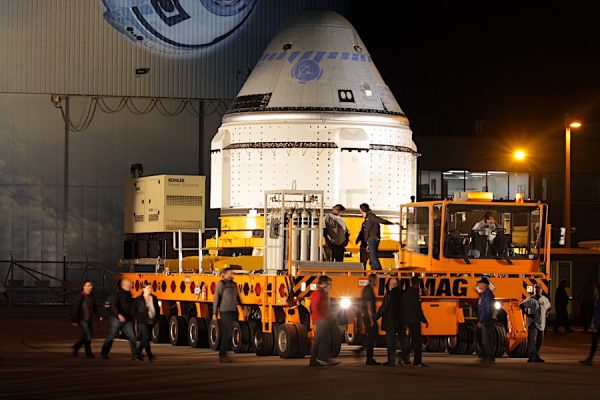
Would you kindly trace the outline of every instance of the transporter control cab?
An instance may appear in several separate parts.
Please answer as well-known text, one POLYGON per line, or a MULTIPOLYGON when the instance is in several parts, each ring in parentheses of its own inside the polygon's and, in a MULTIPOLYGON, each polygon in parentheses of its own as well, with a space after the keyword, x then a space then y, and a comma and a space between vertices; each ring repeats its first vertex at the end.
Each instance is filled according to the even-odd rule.
POLYGON ((506 202, 493 202, 491 193, 466 193, 458 201, 415 202, 401 206, 401 248, 398 259, 401 283, 404 288, 408 283, 408 278, 404 279, 404 275, 416 274, 422 276, 423 309, 430 323, 429 328, 423 327, 423 335, 427 336, 427 348, 432 351, 447 351, 457 354, 469 354, 478 349, 477 333, 475 328, 478 293, 475 289, 476 281, 486 275, 491 282, 496 300, 496 355, 501 356, 505 351, 512 356, 524 356, 526 351, 526 330, 524 316, 518 305, 520 301, 528 296, 536 283, 542 284, 544 293, 548 297, 548 283, 545 267, 549 264, 550 244, 547 205, 538 203, 506 202))

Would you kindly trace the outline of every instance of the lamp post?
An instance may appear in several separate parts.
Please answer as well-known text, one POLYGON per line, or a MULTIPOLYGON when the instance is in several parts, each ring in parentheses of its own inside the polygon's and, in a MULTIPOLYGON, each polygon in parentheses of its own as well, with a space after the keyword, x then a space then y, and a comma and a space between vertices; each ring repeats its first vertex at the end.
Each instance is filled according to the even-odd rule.
POLYGON ((565 234, 565 247, 570 248, 571 246, 571 153, 571 128, 579 128, 582 126, 581 122, 575 121, 569 122, 567 121, 565 128, 565 184, 564 217, 566 231, 565 234))
MULTIPOLYGON (((518 149, 514 151, 513 155, 513 159, 517 161, 518 162, 523 162, 527 156, 526 152, 522 149, 518 149)), ((517 167, 517 171, 515 171, 515 186, 516 186, 515 190, 516 192, 515 199, 516 201, 519 197, 519 193, 518 174, 518 165, 517 167)), ((522 200, 525 195, 525 193, 521 193, 521 195, 520 199, 522 200)), ((528 186, 528 192, 529 190, 529 183, 528 186)))

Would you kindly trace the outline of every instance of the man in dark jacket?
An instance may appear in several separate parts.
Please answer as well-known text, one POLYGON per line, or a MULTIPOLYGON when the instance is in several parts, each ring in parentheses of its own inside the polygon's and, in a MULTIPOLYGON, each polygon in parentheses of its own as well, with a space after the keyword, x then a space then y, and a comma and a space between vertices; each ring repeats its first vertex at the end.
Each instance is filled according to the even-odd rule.
POLYGON ((405 363, 408 364, 411 351, 414 351, 414 355, 413 366, 419 368, 428 366, 422 362, 422 348, 421 325, 422 323, 429 327, 428 322, 422 310, 420 295, 420 278, 414 275, 411 279, 411 286, 402 294, 401 301, 401 318, 403 322, 403 333, 407 328, 410 333, 410 345, 403 345, 402 357, 405 363))
POLYGON ((377 313, 377 319, 382 318, 382 329, 386 331, 386 344, 388 361, 383 364, 385 366, 396 366, 396 341, 397 333, 400 329, 401 295, 398 278, 391 278, 388 284, 389 290, 385 295, 382 304, 377 313))
POLYGON ((347 227, 340 214, 346 209, 342 204, 336 204, 332 209, 331 213, 325 215, 324 220, 325 227, 324 230, 324 238, 331 252, 331 257, 333 261, 339 262, 343 262, 344 257, 345 247, 348 244, 349 232, 347 227))
POLYGON ((487 277, 482 277, 477 283, 477 290, 480 295, 478 302, 478 318, 477 327, 481 329, 482 341, 482 364, 486 365, 495 364, 495 354, 493 349, 494 337, 494 324, 493 320, 495 297, 490 287, 490 283, 487 277))
POLYGON ((378 285, 377 274, 370 274, 368 277, 368 284, 362 289, 361 296, 361 308, 362 320, 367 334, 366 341, 359 349, 355 350, 355 355, 359 356, 362 352, 362 351, 366 349, 366 366, 376 366, 381 364, 374 359, 374 347, 378 333, 376 307, 376 301, 375 290, 378 285))
POLYGON ((135 318, 140 336, 140 342, 137 348, 137 355, 141 360, 142 356, 142 351, 145 350, 150 362, 154 359, 150 344, 152 329, 157 317, 160 313, 160 310, 157 297, 152 294, 152 286, 147 282, 142 285, 142 295, 139 296, 133 301, 132 312, 135 318))
POLYGON ((234 280, 234 272, 232 268, 228 267, 222 270, 222 280, 217 284, 213 306, 213 320, 217 320, 217 315, 219 315, 219 328, 221 336, 219 350, 219 361, 223 363, 228 363, 232 362, 227 353, 230 349, 232 338, 233 324, 238 318, 238 307, 241 303, 238 291, 237 285, 234 280))
POLYGON ((570 299, 566 291, 567 285, 567 280, 561 280, 556 290, 555 301, 555 305, 556 315, 554 325, 553 333, 558 335, 561 324, 565 326, 565 333, 573 332, 570 328, 569 320, 568 315, 568 304, 570 299))
POLYGON ((110 299, 110 328, 101 350, 101 358, 108 359, 108 355, 112 347, 113 340, 117 337, 120 330, 129 342, 132 356, 132 359, 141 359, 136 352, 136 340, 133 327, 133 317, 131 313, 132 296, 130 292, 132 283, 128 280, 122 280, 120 284, 120 288, 113 293, 110 299))
POLYGON ((73 351, 73 356, 77 357, 80 348, 83 346, 85 350, 86 358, 95 358, 91 348, 92 332, 92 320, 94 316, 98 314, 98 308, 95 299, 92 294, 93 286, 92 281, 85 281, 83 285, 82 290, 78 295, 74 301, 72 311, 72 321, 74 325, 78 325, 81 331, 81 335, 78 341, 74 343, 72 347, 73 351))
POLYGON ((368 204, 364 203, 360 205, 361 213, 365 220, 364 222, 363 235, 368 247, 369 256, 372 270, 382 270, 378 255, 378 248, 381 235, 380 232, 380 224, 384 224, 389 225, 394 223, 377 216, 373 213, 368 204))

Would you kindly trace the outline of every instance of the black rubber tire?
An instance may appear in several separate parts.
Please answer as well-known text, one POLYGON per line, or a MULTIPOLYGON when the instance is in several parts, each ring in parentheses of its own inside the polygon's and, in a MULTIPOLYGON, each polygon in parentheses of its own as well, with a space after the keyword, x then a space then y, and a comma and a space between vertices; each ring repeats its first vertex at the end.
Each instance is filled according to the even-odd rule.
POLYGON ((256 349, 254 341, 254 336, 257 329, 262 329, 262 326, 260 322, 255 320, 248 320, 247 323, 248 323, 249 331, 249 336, 250 344, 248 352, 251 353, 255 353, 256 349))
POLYGON ((188 344, 188 338, 187 325, 186 321, 183 317, 174 315, 169 319, 169 340, 173 346, 182 346, 188 344))
POLYGON ((526 338, 516 346, 513 351, 509 352, 507 352, 507 355, 512 358, 523 358, 527 357, 527 355, 528 339, 526 338))
POLYGON ((156 319, 151 334, 152 341, 155 343, 169 343, 169 321, 167 317, 163 315, 159 315, 156 319))
POLYGON ((465 355, 472 355, 475 351, 476 342, 475 344, 476 336, 476 327, 474 324, 470 323, 466 323, 465 325, 464 323, 468 336, 468 340, 464 343, 466 344, 465 349, 466 350, 462 353, 465 355))
POLYGON ((212 320, 212 318, 208 326, 208 341, 209 347, 213 350, 217 350, 219 349, 220 337, 220 329, 219 325, 218 320, 212 320))
POLYGON ((358 332, 350 333, 346 331, 344 333, 344 341, 349 345, 362 345, 364 340, 364 335, 358 332))
POLYGON ((249 352, 251 342, 250 329, 246 321, 234 321, 232 329, 232 340, 231 347, 234 353, 245 353, 249 352))
POLYGON ((428 337, 427 338, 427 343, 425 348, 427 352, 431 352, 436 353, 444 352, 446 349, 446 337, 444 336, 430 336, 428 337))
POLYGON ((462 347, 461 348, 462 343, 459 339, 460 336, 458 334, 453 336, 448 336, 446 341, 447 343, 446 347, 449 354, 461 354, 460 350, 462 347))
POLYGON ((301 324, 294 324, 296 331, 298 339, 298 344, 296 353, 295 358, 304 358, 308 354, 310 349, 309 347, 309 343, 307 335, 307 329, 305 325, 301 324))
POLYGON ((188 340, 190 347, 195 348, 204 348, 208 347, 208 331, 206 319, 203 318, 191 317, 188 323, 188 340))
POLYGON ((298 347, 298 337, 297 332, 293 324, 277 324, 275 327, 275 345, 278 355, 282 358, 292 358, 296 355, 298 347))
POLYGON ((254 339, 253 339, 255 350, 257 356, 268 356, 275 355, 274 337, 274 333, 262 332, 262 330, 259 326, 254 333, 254 339))
POLYGON ((507 347, 507 334, 505 326, 501 323, 495 322, 494 324, 495 342, 494 349, 496 358, 501 358, 506 351, 507 347))

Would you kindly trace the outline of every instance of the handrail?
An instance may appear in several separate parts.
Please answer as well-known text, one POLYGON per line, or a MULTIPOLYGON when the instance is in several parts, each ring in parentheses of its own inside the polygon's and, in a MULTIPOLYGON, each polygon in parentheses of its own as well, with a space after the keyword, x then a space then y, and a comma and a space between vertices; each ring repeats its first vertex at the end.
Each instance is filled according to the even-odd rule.
POLYGON ((203 228, 205 229, 193 230, 188 230, 182 229, 172 232, 173 236, 172 244, 173 250, 178 252, 178 272, 183 273, 183 251, 198 251, 198 272, 201 273, 202 271, 203 250, 219 250, 219 232, 218 228, 203 228), (182 247, 182 238, 184 232, 191 233, 198 233, 198 247, 190 248, 186 248, 182 247), (202 247, 202 231, 215 231, 215 247, 202 247))

